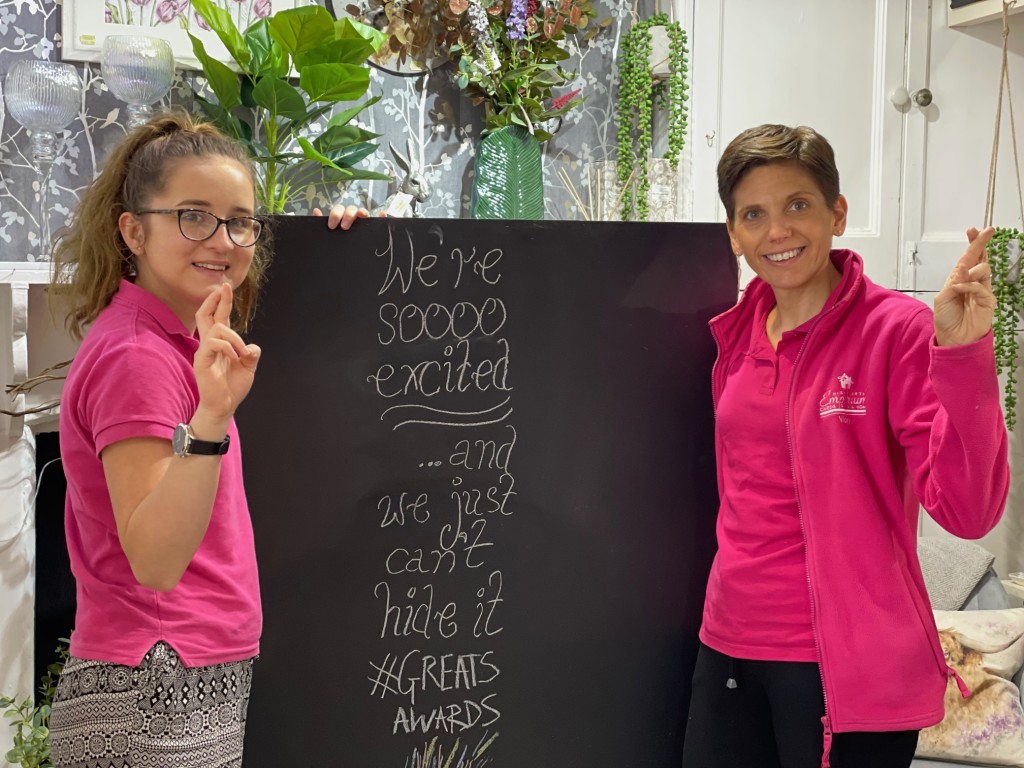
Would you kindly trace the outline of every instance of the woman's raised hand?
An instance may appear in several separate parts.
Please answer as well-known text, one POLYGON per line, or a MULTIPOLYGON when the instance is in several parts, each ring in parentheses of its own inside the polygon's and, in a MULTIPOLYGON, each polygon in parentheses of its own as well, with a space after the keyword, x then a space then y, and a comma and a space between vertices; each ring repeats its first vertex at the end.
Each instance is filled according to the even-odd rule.
POLYGON ((200 407, 210 419, 228 421, 251 389, 261 352, 257 345, 248 344, 229 326, 234 293, 230 284, 225 283, 213 290, 203 303, 196 315, 200 344, 194 358, 194 367, 200 398, 200 407))
POLYGON ((952 346, 968 344, 983 338, 991 329, 997 301, 992 290, 991 269, 986 257, 986 247, 995 230, 991 226, 980 232, 974 227, 967 230, 969 245, 948 277, 943 288, 936 296, 934 303, 934 319, 936 340, 939 346, 952 346))

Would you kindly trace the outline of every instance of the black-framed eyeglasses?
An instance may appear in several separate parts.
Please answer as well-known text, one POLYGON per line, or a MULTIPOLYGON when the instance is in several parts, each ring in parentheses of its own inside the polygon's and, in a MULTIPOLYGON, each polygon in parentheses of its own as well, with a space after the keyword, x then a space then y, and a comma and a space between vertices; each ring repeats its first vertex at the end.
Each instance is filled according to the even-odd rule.
POLYGON ((223 219, 207 211, 196 209, 183 208, 181 209, 154 209, 137 211, 135 215, 158 214, 177 214, 179 231, 186 238, 193 241, 204 241, 213 237, 220 226, 224 225, 230 240, 239 247, 251 247, 256 243, 262 231, 263 225, 258 218, 247 216, 234 217, 223 219))

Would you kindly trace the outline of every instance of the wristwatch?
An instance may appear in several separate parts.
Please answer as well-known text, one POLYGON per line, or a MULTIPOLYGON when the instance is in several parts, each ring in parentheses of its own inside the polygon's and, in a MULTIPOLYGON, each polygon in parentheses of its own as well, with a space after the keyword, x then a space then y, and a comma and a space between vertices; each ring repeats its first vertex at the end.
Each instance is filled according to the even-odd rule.
POLYGON ((222 455, 226 453, 229 446, 230 438, 227 434, 222 441, 208 441, 195 438, 191 425, 182 423, 175 428, 172 440, 172 446, 175 454, 180 457, 185 457, 191 455, 222 455))

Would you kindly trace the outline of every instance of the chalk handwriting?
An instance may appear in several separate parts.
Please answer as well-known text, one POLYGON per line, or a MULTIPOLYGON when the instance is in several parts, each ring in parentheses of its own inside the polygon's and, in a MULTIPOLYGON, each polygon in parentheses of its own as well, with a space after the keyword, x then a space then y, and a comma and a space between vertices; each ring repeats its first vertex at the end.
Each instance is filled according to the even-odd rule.
POLYGON ((434 587, 430 583, 421 588, 411 587, 405 595, 411 601, 403 606, 392 603, 391 588, 387 582, 381 581, 375 587, 374 596, 385 601, 385 616, 380 636, 406 637, 417 634, 426 639, 431 639, 433 629, 443 638, 451 638, 459 629, 454 619, 457 608, 456 602, 449 602, 440 610, 434 610, 434 587), (425 602, 414 602, 423 599, 426 594, 425 602))
POLYGON ((473 629, 473 637, 492 636, 504 630, 501 626, 493 629, 491 623, 494 619, 494 612, 498 605, 505 601, 501 598, 502 584, 502 573, 496 570, 491 573, 486 586, 480 588, 477 592, 477 596, 481 601, 477 603, 478 614, 473 629), (493 591, 493 596, 486 600, 482 600, 486 596, 491 595, 493 591))
POLYGON ((449 457, 449 462, 452 466, 468 470, 499 469, 504 473, 508 473, 509 460, 517 438, 517 432, 513 425, 505 425, 511 433, 510 439, 506 442, 500 444, 493 440, 486 440, 480 439, 474 440, 464 439, 457 442, 455 450, 449 457))
POLYGON ((475 726, 486 727, 500 719, 500 711, 489 702, 497 695, 492 693, 480 700, 479 704, 466 700, 459 704, 442 705, 432 709, 425 713, 416 713, 413 707, 400 707, 397 711, 393 725, 393 734, 419 732, 426 734, 431 731, 443 731, 447 733, 458 733, 475 726))
POLYGON ((478 304, 468 301, 461 301, 449 306, 435 302, 422 307, 412 304, 407 304, 401 307, 390 301, 381 305, 378 314, 384 328, 378 332, 378 341, 385 346, 395 342, 410 343, 422 340, 439 341, 452 338, 462 341, 476 336, 492 337, 501 331, 507 320, 507 308, 500 298, 490 297, 478 304))
POLYGON ((400 292, 405 295, 416 282, 427 288, 437 285, 437 278, 429 278, 428 273, 436 266, 437 259, 436 255, 428 254, 417 258, 410 231, 405 232, 409 247, 408 261, 401 259, 396 255, 392 230, 389 226, 388 233, 388 244, 385 250, 376 252, 377 257, 388 256, 387 275, 377 295, 382 295, 388 291, 397 279, 400 287, 400 292))
POLYGON ((495 285, 500 281, 501 273, 492 273, 503 256, 502 249, 490 249, 477 261, 476 256, 476 248, 474 247, 468 255, 464 255, 461 249, 457 248, 452 251, 451 258, 457 261, 458 271, 453 287, 457 289, 460 285, 465 265, 472 264, 471 269, 473 273, 477 275, 488 285, 495 285))
POLYGON ((459 411, 440 409, 418 403, 398 404, 385 409, 380 416, 382 421, 390 414, 402 419, 392 426, 392 430, 412 424, 455 427, 479 427, 502 422, 510 416, 513 410, 509 404, 511 397, 506 397, 503 401, 489 408, 473 411, 459 411))
POLYGON ((469 340, 462 340, 453 345, 445 346, 442 354, 443 360, 431 359, 411 364, 405 363, 396 367, 389 363, 383 364, 366 380, 374 384, 377 394, 386 398, 416 394, 431 398, 440 393, 464 393, 470 390, 481 392, 493 390, 509 391, 513 388, 508 385, 509 347, 506 339, 502 338, 496 341, 501 353, 496 359, 485 358, 471 359, 469 340))
POLYGON ((478 645, 503 632, 504 572, 494 566, 501 556, 500 536, 504 523, 515 514, 516 483, 512 458, 519 436, 513 420, 512 355, 508 338, 511 316, 505 299, 495 293, 503 277, 503 249, 444 243, 443 235, 420 253, 410 231, 389 229, 386 245, 373 254, 384 270, 376 289, 379 302, 374 334, 383 357, 364 372, 368 394, 381 398, 380 428, 390 435, 400 428, 415 442, 413 466, 422 489, 409 490, 402 474, 402 486, 382 489, 376 493, 383 576, 372 588, 374 603, 379 609, 379 654, 370 663, 370 697, 397 700, 391 722, 392 735, 456 734, 492 725, 501 718, 497 687, 501 674, 498 651, 487 647, 457 648, 463 638, 478 645), (409 650, 410 644, 428 641, 426 648, 409 650))
POLYGON ((393 508, 392 495, 386 495, 379 500, 377 507, 378 511, 382 511, 384 516, 380 527, 384 528, 392 525, 405 526, 407 513, 415 523, 425 523, 430 519, 430 512, 426 508, 428 500, 426 493, 420 493, 414 501, 407 501, 407 497, 411 498, 414 494, 402 492, 399 497, 398 503, 393 508))
POLYGON ((492 660, 494 652, 490 650, 480 653, 448 653, 437 655, 415 649, 400 656, 388 653, 381 663, 370 662, 372 673, 367 679, 373 684, 369 695, 383 699, 390 695, 408 698, 408 703, 414 705, 418 693, 459 690, 467 692, 495 681, 500 676, 500 670, 492 660))

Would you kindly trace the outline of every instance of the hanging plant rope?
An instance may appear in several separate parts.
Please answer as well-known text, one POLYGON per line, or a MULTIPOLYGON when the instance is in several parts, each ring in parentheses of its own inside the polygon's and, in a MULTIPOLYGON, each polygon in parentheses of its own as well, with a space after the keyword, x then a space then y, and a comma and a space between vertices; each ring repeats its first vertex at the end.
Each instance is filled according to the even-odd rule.
MULTIPOLYGON (((1008 430, 1013 430, 1016 422, 1016 400, 1020 321, 1024 310, 1024 293, 1021 289, 1021 246, 1024 242, 1024 233, 1014 228, 998 228, 987 248, 992 273, 993 289, 998 301, 993 323, 997 373, 1006 375, 1004 390, 1004 416, 1008 430)), ((996 176, 1004 88, 1009 111, 1014 168, 1022 222, 1024 222, 1024 194, 1022 190, 1015 123, 1009 77, 1008 54, 1009 20, 1008 12, 1013 3, 1003 2, 1002 58, 993 143, 985 205, 984 226, 992 226, 995 206, 996 176)))

